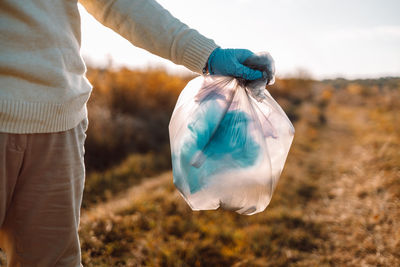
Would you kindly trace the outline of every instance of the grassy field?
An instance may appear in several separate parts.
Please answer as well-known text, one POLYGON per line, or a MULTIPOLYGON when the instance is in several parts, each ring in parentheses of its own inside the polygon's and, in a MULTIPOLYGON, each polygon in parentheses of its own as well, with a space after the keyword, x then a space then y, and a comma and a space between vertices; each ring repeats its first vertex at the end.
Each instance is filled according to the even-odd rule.
POLYGON ((117 100, 130 98, 121 94, 118 88, 127 89, 134 97, 140 89, 131 88, 125 77, 139 76, 138 72, 100 73, 93 69, 89 76, 96 87, 104 87, 89 106, 92 110, 92 122, 88 137, 91 169, 87 178, 80 232, 83 261, 84 266, 400 266, 400 116, 400 79, 386 79, 347 81, 342 79, 315 81, 305 78, 278 80, 270 91, 294 122, 296 135, 283 172, 269 207, 262 213, 247 217, 225 210, 192 212, 172 184, 172 174, 169 170, 168 140, 152 133, 155 125, 166 125, 178 93, 189 78, 171 78, 159 72, 145 74, 146 87, 157 87, 162 93, 158 96, 154 88, 149 89, 155 96, 151 107, 165 105, 158 112, 168 114, 163 117, 155 113, 148 118, 150 124, 136 123, 148 106, 133 111, 129 103, 114 107, 117 100), (130 139, 136 131, 120 129, 120 125, 110 118, 131 122, 153 139, 144 147, 132 146, 132 150, 123 151, 130 157, 109 158, 110 164, 96 169, 97 163, 109 160, 98 151, 128 146, 132 143, 143 144, 140 139, 130 139), (99 102, 109 110, 108 115, 98 111, 99 102), (105 129, 109 124, 112 131, 99 133, 94 129, 105 129), (110 141, 115 134, 121 137, 116 144, 110 141), (170 97, 166 105, 163 100, 166 94, 170 97))
POLYGON ((83 261, 86 266, 396 266, 400 265, 400 121, 400 90, 399 83, 389 87, 387 81, 383 81, 384 86, 379 87, 382 81, 366 81, 346 82, 335 80, 303 84, 298 81, 292 87, 309 87, 308 91, 298 92, 286 90, 289 97, 279 95, 279 85, 289 89, 288 81, 278 82, 276 92, 281 103, 295 121, 296 135, 284 170, 270 205, 263 213, 248 217, 221 210, 194 212, 188 207, 172 184, 172 175, 169 171, 157 177, 140 179, 143 183, 103 203, 84 210, 80 232, 83 252, 83 261))

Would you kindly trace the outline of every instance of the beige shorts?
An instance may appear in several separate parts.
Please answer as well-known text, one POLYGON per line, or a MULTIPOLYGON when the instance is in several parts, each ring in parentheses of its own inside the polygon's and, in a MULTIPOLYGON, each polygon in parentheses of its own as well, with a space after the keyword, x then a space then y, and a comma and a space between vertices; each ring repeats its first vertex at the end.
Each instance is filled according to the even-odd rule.
POLYGON ((85 174, 84 161, 84 143, 86 136, 87 120, 83 120, 77 127, 64 132, 41 134, 18 134, 0 133, 0 246, 6 253, 8 266, 81 266, 81 259, 78 230, 85 174))

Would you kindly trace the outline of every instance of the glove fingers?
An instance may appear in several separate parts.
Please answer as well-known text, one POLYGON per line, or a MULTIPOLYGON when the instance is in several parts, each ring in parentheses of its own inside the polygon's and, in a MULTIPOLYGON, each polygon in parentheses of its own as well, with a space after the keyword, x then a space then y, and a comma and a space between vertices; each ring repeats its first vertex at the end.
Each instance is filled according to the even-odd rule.
POLYGON ((240 65, 235 74, 236 77, 241 77, 247 80, 254 80, 261 79, 263 76, 262 72, 257 70, 254 70, 243 65, 240 65))

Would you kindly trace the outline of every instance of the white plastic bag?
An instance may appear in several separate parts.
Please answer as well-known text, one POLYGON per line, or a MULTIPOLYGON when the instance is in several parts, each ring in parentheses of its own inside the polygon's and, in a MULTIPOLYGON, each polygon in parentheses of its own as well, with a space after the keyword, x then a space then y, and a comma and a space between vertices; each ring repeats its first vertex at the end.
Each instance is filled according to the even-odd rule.
POLYGON ((294 128, 284 112, 271 96, 265 89, 265 84, 273 82, 273 78, 264 76, 263 81, 248 82, 233 78, 218 76, 204 76, 198 77, 189 82, 180 95, 171 118, 169 127, 174 183, 186 201, 193 210, 205 210, 222 208, 236 211, 241 214, 251 215, 263 211, 269 203, 273 192, 282 170, 294 135, 294 128))

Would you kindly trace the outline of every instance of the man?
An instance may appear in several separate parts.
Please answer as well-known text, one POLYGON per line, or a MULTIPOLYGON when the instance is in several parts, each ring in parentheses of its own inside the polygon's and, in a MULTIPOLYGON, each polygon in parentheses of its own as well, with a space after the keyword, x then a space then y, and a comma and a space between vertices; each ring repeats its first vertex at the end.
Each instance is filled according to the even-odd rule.
MULTIPOLYGON (((87 126, 87 115, 86 104, 92 88, 85 76, 86 67, 80 55, 80 18, 76 0, 35 0, 27 1, 1 0, 0 5, 0 247, 6 251, 8 266, 81 266, 78 228, 85 172, 83 163, 85 133, 87 126)), ((243 49, 221 49, 215 43, 179 21, 153 0, 81 0, 82 5, 103 24, 113 29, 135 45, 190 69, 195 72, 234 76, 252 80, 262 78, 262 73, 248 68, 240 64, 253 53, 243 49)))

